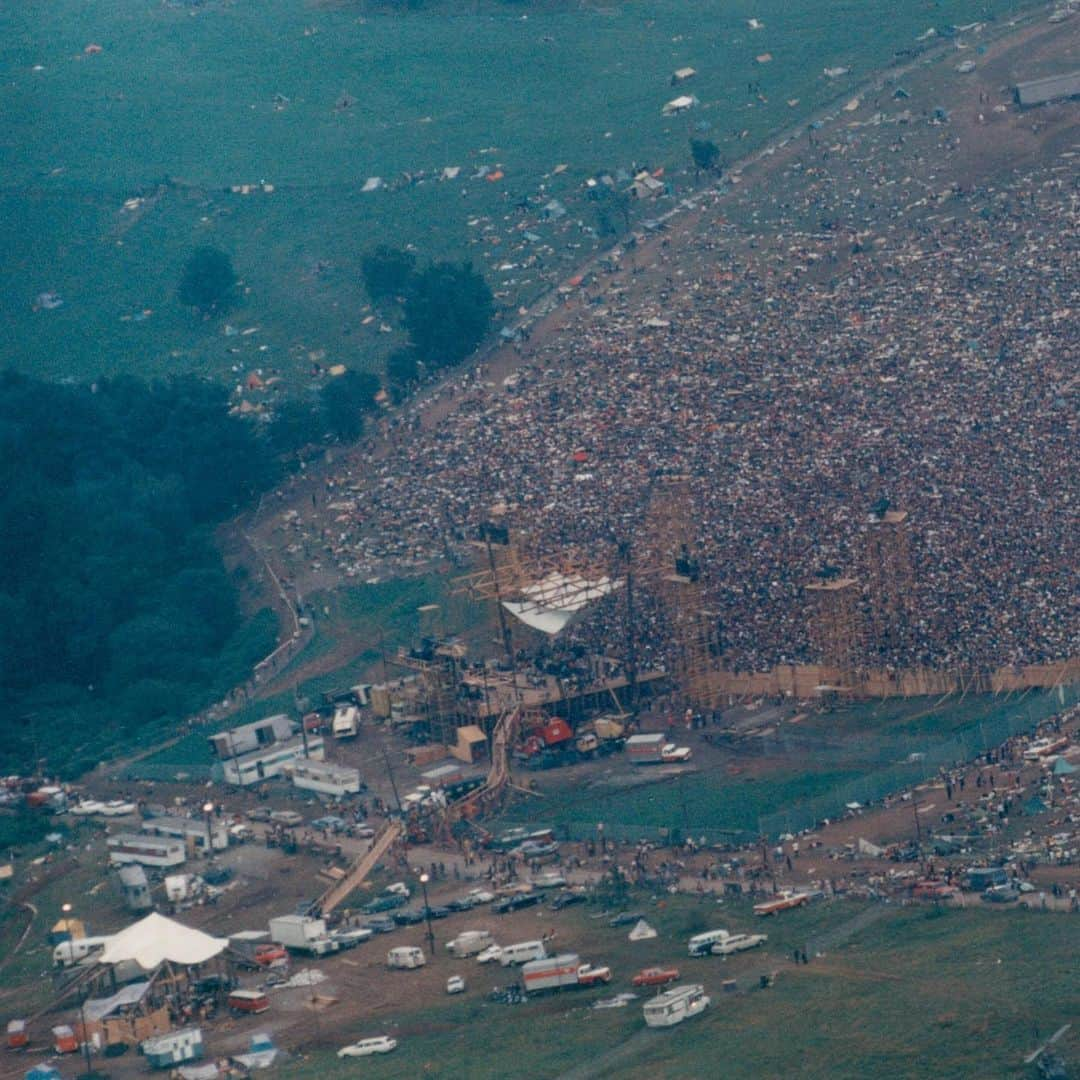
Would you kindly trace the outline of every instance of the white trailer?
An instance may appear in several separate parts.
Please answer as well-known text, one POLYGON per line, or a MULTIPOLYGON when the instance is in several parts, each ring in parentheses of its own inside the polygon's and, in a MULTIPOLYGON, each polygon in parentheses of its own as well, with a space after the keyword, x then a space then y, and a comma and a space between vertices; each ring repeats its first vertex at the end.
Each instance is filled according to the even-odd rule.
POLYGON ((410 946, 401 946, 389 950, 387 957, 387 967, 398 969, 412 969, 426 965, 426 958, 421 948, 410 946))
POLYGON ((296 788, 313 791, 317 794, 338 798, 359 793, 361 784, 360 771, 356 769, 328 762, 300 759, 284 765, 283 772, 289 777, 296 788))
POLYGON ((578 975, 581 965, 580 957, 576 954, 565 953, 553 957, 527 962, 522 968, 522 979, 525 992, 530 993, 576 986, 580 984, 578 975))
POLYGON ((181 1063, 200 1059, 203 1055, 203 1036, 200 1028, 189 1028, 144 1040, 139 1047, 152 1068, 170 1068, 181 1063))
POLYGON ((165 868, 181 865, 186 861, 187 855, 186 844, 180 839, 152 837, 142 834, 119 834, 106 839, 110 860, 115 865, 136 863, 146 866, 165 868))
POLYGON ((673 987, 659 994, 644 1005, 643 1012, 646 1024, 650 1027, 664 1027, 673 1026, 704 1011, 711 1001, 700 984, 685 984, 673 987))
POLYGON ((226 850, 229 844, 229 835, 227 822, 219 820, 208 821, 202 818, 190 818, 170 816, 162 816, 146 820, 141 827, 142 831, 150 836, 170 837, 190 843, 198 850, 206 852, 208 845, 214 850, 226 850))
POLYGON ((111 936, 95 936, 63 941, 56 945, 53 951, 53 963, 64 968, 92 959, 102 952, 110 940, 111 936))

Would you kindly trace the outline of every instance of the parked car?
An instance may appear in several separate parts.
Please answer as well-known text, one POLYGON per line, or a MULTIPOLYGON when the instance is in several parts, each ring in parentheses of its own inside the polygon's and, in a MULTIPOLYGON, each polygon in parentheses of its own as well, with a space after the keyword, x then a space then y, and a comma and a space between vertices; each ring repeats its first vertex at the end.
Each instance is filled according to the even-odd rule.
POLYGON ((395 923, 399 926, 403 926, 414 925, 424 921, 425 916, 422 910, 414 909, 404 909, 395 913, 392 918, 395 923))
POLYGON ((267 968, 277 965, 282 966, 288 964, 288 953, 284 947, 275 943, 267 943, 255 946, 253 957, 256 964, 261 967, 267 968))
POLYGON ((609 927, 616 928, 626 925, 636 925, 636 923, 645 917, 643 912, 621 912, 609 920, 609 927))
POLYGON ((554 841, 548 843, 531 840, 523 842, 514 852, 527 859, 538 859, 557 854, 559 847, 558 843, 554 841))
POLYGON ((998 903, 1005 903, 1017 901, 1021 895, 1019 889, 1012 881, 1008 883, 989 887, 981 894, 984 901, 998 903))
POLYGON ((464 978, 458 974, 447 978, 446 989, 447 994, 456 994, 465 992, 466 986, 464 978))
POLYGON ((495 913, 503 914, 519 910, 539 903, 541 899, 541 893, 524 893, 505 897, 493 904, 492 909, 495 913))
POLYGON ((676 981, 681 977, 678 969, 673 967, 651 967, 643 969, 633 976, 631 984, 637 987, 648 986, 659 986, 676 981))
POLYGON ((349 831, 349 835, 358 839, 372 839, 375 835, 375 829, 367 825, 353 825, 349 831))
POLYGON ((557 911, 577 903, 584 903, 588 897, 584 891, 566 890, 555 895, 549 905, 551 909, 557 911))
POLYGON ((334 815, 326 815, 311 821, 309 827, 314 830, 321 832, 325 831, 337 834, 347 831, 348 826, 347 822, 342 818, 334 815))
POLYGON ((500 945, 494 944, 489 946, 475 956, 477 963, 484 964, 501 961, 502 950, 500 945))
POLYGON ((496 899, 495 894, 488 890, 476 888, 469 891, 468 896, 472 898, 475 904, 490 903, 496 899))
POLYGON ((462 897, 449 900, 445 906, 452 912, 465 912, 470 910, 474 907, 476 902, 473 897, 467 895, 462 897))
POLYGON ((392 918, 386 916, 378 915, 367 920, 362 924, 363 928, 369 929, 376 933, 387 933, 392 932, 397 929, 397 925, 392 918))
POLYGON ((85 815, 100 814, 104 808, 104 803, 97 800, 85 799, 69 807, 69 813, 76 815, 85 815))
POLYGON ((398 1045, 397 1040, 388 1036, 372 1037, 341 1048, 338 1052, 340 1058, 368 1056, 378 1053, 387 1053, 393 1051, 398 1045))
POLYGON ((369 927, 354 927, 345 929, 339 929, 331 932, 331 938, 339 943, 341 949, 350 949, 355 947, 359 944, 370 939, 375 932, 369 927))
POLYGON ((669 743, 664 745, 661 749, 661 758, 664 763, 683 763, 690 760, 692 753, 691 749, 687 747, 679 746, 673 743, 669 743))
POLYGON ((564 875, 556 871, 546 871, 537 875, 532 879, 532 883, 535 888, 556 888, 566 886, 567 880, 564 875))
POLYGON ((248 811, 246 816, 250 821, 257 822, 269 822, 271 819, 271 811, 269 807, 261 806, 248 811))
POLYGON ((233 870, 229 867, 223 866, 210 866, 202 872, 201 877, 206 884, 214 886, 220 886, 225 884, 233 878, 234 874, 233 870))
POLYGON ((452 913, 449 907, 437 905, 431 905, 421 909, 421 915, 434 920, 448 917, 452 913))
POLYGON ((298 812, 290 810, 271 811, 269 818, 270 821, 288 828, 294 828, 304 824, 303 816, 298 812))
POLYGON ((105 803, 100 812, 104 816, 124 816, 134 814, 138 808, 135 803, 122 800, 112 800, 105 803))
POLYGON ((916 882, 912 891, 913 897, 918 898, 940 900, 955 896, 958 892, 957 888, 939 880, 927 880, 916 882))
POLYGON ((404 906, 407 902, 407 898, 396 894, 385 894, 370 901, 361 907, 361 911, 365 914, 377 914, 387 911, 391 911, 404 906))

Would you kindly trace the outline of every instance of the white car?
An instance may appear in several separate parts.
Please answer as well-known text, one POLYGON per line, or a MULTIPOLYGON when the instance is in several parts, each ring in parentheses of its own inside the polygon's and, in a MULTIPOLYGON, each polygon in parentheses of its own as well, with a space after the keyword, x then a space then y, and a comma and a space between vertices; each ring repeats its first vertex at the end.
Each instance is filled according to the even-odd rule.
POLYGON ((687 747, 680 747, 673 743, 670 743, 663 746, 661 750, 661 757, 663 762, 668 763, 682 763, 690 760, 692 753, 691 749, 687 747))
POLYGON ((105 816, 126 816, 135 813, 137 809, 136 804, 122 800, 111 800, 105 804, 99 812, 105 816))
POLYGON ((468 896, 472 898, 475 904, 480 904, 493 902, 496 898, 495 894, 487 890, 477 888, 469 891, 468 896))
POLYGON ((72 806, 71 805, 69 812, 76 815, 89 815, 101 813, 104 809, 104 803, 94 800, 84 800, 72 806))
POLYGON ((338 1051, 338 1058, 367 1056, 379 1053, 387 1053, 395 1049, 398 1044, 396 1039, 388 1036, 380 1036, 359 1041, 344 1047, 338 1051))
POLYGON ((567 885, 567 880, 562 874, 557 871, 547 871, 539 874, 532 879, 532 883, 535 888, 541 889, 562 887, 567 885))
POLYGON ((499 945, 494 944, 489 946, 476 955, 476 959, 477 963, 484 964, 500 961, 502 956, 502 950, 499 945))
POLYGON ((464 978, 458 974, 447 978, 446 989, 447 994, 457 994, 465 992, 466 986, 464 978))

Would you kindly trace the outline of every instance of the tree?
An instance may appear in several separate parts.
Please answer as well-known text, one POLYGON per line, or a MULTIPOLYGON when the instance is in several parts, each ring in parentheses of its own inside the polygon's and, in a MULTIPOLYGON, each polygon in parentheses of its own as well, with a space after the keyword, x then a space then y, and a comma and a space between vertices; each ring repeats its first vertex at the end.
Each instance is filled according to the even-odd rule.
POLYGON ((230 258, 226 253, 212 247, 201 247, 190 256, 185 265, 178 292, 181 303, 197 309, 205 315, 225 313, 237 300, 237 278, 230 258))
POLYGON ((373 304, 407 294, 414 278, 416 259, 412 253, 384 245, 380 245, 363 256, 361 262, 361 270, 366 290, 373 304))
POLYGON ((720 156, 720 149, 714 142, 707 140, 690 139, 690 144, 693 161, 696 169, 700 171, 711 171, 718 167, 720 156))
POLYGON ((322 391, 322 402, 325 421, 330 432, 343 441, 352 441, 359 437, 363 430, 365 416, 376 408, 375 396, 380 390, 379 378, 368 372, 347 371, 344 375, 337 377, 325 385, 322 391))
POLYGON ((419 366, 415 351, 411 348, 402 348, 396 350, 389 355, 386 362, 386 372, 388 380, 396 386, 403 387, 415 382, 419 376, 419 366))
POLYGON ((442 261, 434 263, 415 277, 405 306, 404 323, 416 352, 417 357, 432 368, 454 367, 472 353, 484 338, 494 313, 493 295, 483 277, 473 269, 471 263, 457 264, 442 261))

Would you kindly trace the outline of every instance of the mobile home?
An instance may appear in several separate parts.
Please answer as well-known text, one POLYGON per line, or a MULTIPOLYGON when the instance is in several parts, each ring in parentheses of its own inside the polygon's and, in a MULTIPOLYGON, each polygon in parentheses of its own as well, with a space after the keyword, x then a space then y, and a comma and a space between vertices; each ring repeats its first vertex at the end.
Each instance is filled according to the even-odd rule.
POLYGON ((139 1047, 152 1068, 171 1068, 176 1065, 200 1059, 203 1055, 203 1041, 201 1028, 189 1028, 144 1040, 139 1047))
POLYGON ((141 827, 143 832, 153 836, 176 838, 190 844, 197 850, 205 852, 209 843, 213 850, 224 850, 229 846, 228 824, 220 820, 207 820, 203 818, 195 818, 162 816, 146 820, 141 827))
POLYGON ((662 1027, 673 1026, 692 1016, 699 1014, 710 1004, 711 999, 705 994, 703 986, 696 984, 685 984, 668 989, 646 1003, 643 1010, 645 1022, 650 1027, 662 1027))
POLYGON ((143 834, 118 834, 107 839, 107 843, 110 859, 113 864, 137 863, 147 866, 166 868, 181 865, 186 861, 187 853, 185 843, 178 839, 153 837, 143 834))
POLYGON ((336 798, 359 793, 361 781, 359 770, 323 761, 314 761, 309 758, 296 760, 286 763, 281 771, 290 778, 295 787, 336 798))
POLYGON ((309 734, 305 740, 298 737, 247 753, 222 763, 224 778, 227 783, 239 786, 248 786, 279 775, 288 763, 305 758, 322 761, 325 755, 323 737, 309 734))

